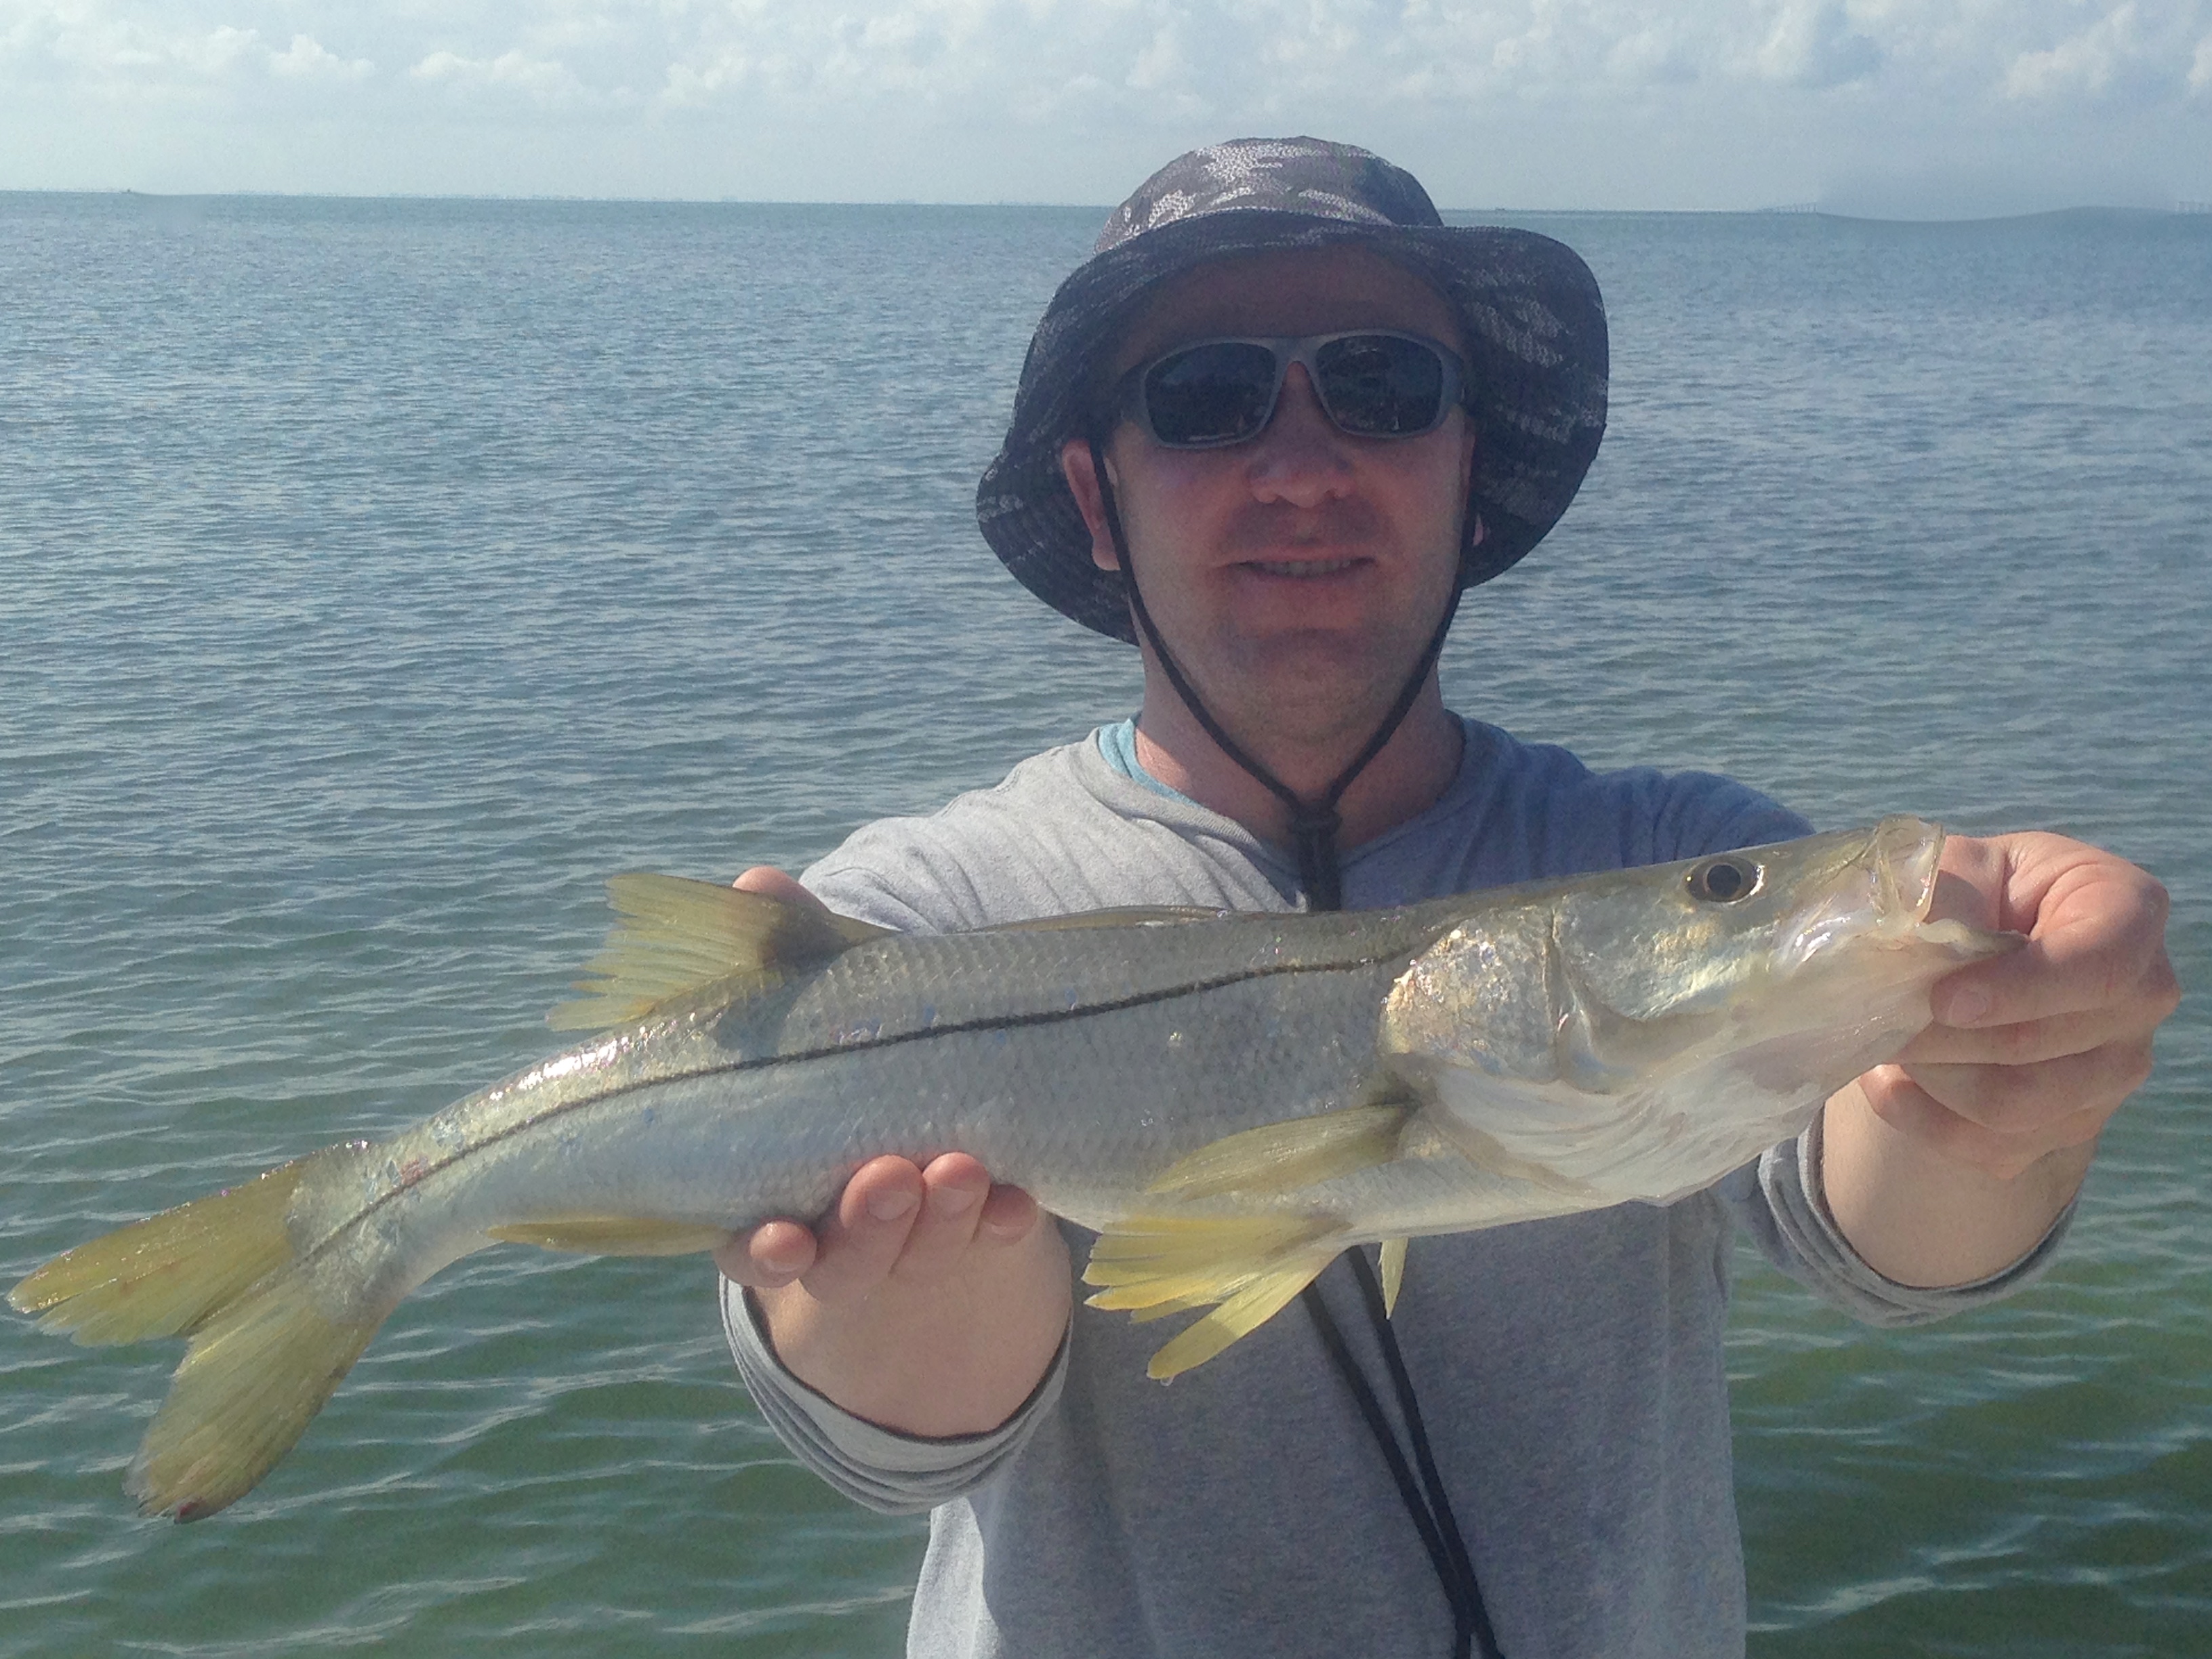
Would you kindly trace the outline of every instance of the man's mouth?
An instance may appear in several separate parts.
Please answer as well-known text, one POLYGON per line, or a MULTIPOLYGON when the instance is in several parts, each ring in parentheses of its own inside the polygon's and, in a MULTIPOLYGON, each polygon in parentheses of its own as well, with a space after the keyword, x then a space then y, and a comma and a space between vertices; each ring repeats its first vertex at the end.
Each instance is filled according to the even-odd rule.
POLYGON ((1359 561, 1346 558, 1308 560, 1250 561, 1247 567, 1269 575, 1297 578, 1323 577, 1340 574, 1353 568, 1359 561))

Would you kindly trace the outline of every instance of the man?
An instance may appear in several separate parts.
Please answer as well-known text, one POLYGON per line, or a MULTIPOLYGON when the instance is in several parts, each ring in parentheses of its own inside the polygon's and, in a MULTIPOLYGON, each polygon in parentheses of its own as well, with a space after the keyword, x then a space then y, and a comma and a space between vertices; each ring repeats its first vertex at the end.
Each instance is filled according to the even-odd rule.
MULTIPOLYGON (((1158 1333, 1073 1305, 1071 1235, 963 1153, 864 1165, 820 1227, 770 1222, 720 1252, 732 1349, 771 1422, 834 1485, 881 1508, 935 1510, 910 1640, 915 1653, 1697 1655, 1741 1651, 1745 1611, 1721 1352, 1731 1228, 1743 1225, 1783 1267, 1878 1323, 1928 1319, 2007 1293, 2048 1258, 2105 1121, 2148 1072, 2151 1032, 2176 1003, 2158 884, 2123 860, 2053 836, 1951 841, 1942 905, 1970 921, 2029 933, 2030 949, 1951 976, 1905 1066, 1880 1067, 1835 1097, 1808 1134, 1692 1199, 1417 1242, 1393 1325, 1366 1319, 1356 1271, 1332 1267, 1316 1297, 1164 1390, 1142 1375, 1158 1333)), ((1412 177, 1348 146, 1247 140, 1181 157, 1125 204, 1039 325, 1005 447, 978 494, 984 532, 1017 576, 1064 613, 1140 646, 1146 687, 1139 720, 1037 758, 931 818, 870 825, 806 874, 815 896, 896 927, 972 927, 1057 911, 1133 903, 1383 905, 1507 881, 1683 857, 1803 833, 1802 820, 1725 779, 1637 771, 1601 775, 1443 708, 1433 664, 1460 592, 1524 555, 1567 506, 1604 421, 1605 328, 1593 280, 1566 249, 1524 232, 1445 229, 1412 177)), ((788 877, 753 870, 740 886, 799 899, 788 877)))

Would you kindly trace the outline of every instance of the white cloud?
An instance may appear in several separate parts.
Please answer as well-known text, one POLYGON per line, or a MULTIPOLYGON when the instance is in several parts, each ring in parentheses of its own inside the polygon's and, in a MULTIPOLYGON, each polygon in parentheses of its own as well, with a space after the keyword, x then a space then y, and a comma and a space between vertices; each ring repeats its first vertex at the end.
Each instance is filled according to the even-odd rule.
POLYGON ((2104 91, 2112 82, 2117 67, 2135 54, 2134 28, 2136 7, 2130 0, 2048 50, 2024 52, 2014 58, 2006 74, 2005 92, 2013 98, 2033 99, 2068 93, 2104 91))
MULTIPOLYGON (((1121 156, 1152 156, 1231 133, 1315 130, 1456 158, 1486 200, 1561 199, 1558 180, 1581 178, 1603 199, 1809 200, 1824 178, 1899 164, 2030 168, 2033 152, 2081 155, 2116 144, 2175 177, 2175 194, 2212 193, 2185 158, 2212 155, 2212 0, 0 0, 0 137, 13 132, 9 106, 78 112, 79 125, 125 102, 229 112, 240 124, 266 123, 270 153, 289 153, 282 120, 353 124, 348 164, 404 151, 427 158, 389 188, 476 188, 481 175, 438 175, 488 148, 547 170, 518 189, 783 193, 1102 196, 1128 182, 1121 156), (623 144, 598 143, 590 184, 553 173, 562 124, 623 144), (474 136, 466 146, 439 137, 455 121, 474 136)), ((0 148, 0 185, 45 180, 10 175, 0 148)))
POLYGON ((40 62, 49 72, 105 88, 131 82, 156 88, 200 88, 253 77, 282 81, 357 81, 374 74, 374 62, 333 54, 310 33, 295 33, 282 52, 270 46, 259 29, 228 21, 177 19, 160 11, 100 3, 100 0, 57 0, 51 3, 0 1, 0 65, 40 62))
POLYGON ((406 71, 410 79, 421 83, 442 84, 466 91, 486 88, 518 94, 540 105, 558 106, 593 100, 597 95, 567 64, 556 60, 533 57, 519 49, 511 49, 491 58, 471 58, 441 48, 425 56, 406 71))
POLYGON ((1874 74, 1883 62, 1883 51, 1869 35, 1857 30, 1839 0, 1792 0, 1783 6, 1756 58, 1760 71, 1773 81, 1808 88, 1826 88, 1860 80, 1874 74))
POLYGON ((1698 52, 1679 27, 1662 25, 1645 28, 1615 40, 1606 56, 1606 71, 1610 77, 1633 84, 1672 84, 1695 81, 1700 74, 1698 52))
POLYGON ((281 53, 270 52, 267 62, 270 72, 279 77, 295 80, 353 81, 362 79, 374 73, 374 64, 368 59, 345 59, 325 48, 311 34, 295 33, 288 50, 281 53))

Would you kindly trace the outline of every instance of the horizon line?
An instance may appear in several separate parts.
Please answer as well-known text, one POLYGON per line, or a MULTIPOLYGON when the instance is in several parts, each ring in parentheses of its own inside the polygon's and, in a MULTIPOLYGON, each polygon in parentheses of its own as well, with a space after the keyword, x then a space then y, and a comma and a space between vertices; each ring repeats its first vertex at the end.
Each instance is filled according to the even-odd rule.
MULTIPOLYGON (((131 186, 0 186, 0 196, 92 196, 137 198, 155 202, 245 200, 464 203, 627 206, 919 208, 935 209, 1010 208, 1109 213, 1114 204, 1026 198, 948 200, 660 196, 643 195, 606 196, 544 192, 524 193, 248 190, 161 191, 131 186)), ((1442 208, 1439 213, 1501 216, 1587 217, 1653 216, 1809 216, 1894 224, 1956 224, 2052 216, 2069 213, 2104 212, 2175 217, 2212 216, 2212 202, 2176 198, 2164 208, 2135 204, 2084 202, 2049 208, 1910 217, 1852 211, 1813 201, 1732 208, 1552 207, 1495 205, 1442 208)))

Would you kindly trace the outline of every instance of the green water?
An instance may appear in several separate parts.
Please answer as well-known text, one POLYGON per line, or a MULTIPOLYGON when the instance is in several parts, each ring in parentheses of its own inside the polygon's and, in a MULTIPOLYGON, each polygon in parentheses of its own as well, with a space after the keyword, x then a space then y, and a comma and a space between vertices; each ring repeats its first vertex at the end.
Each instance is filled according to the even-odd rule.
MULTIPOLYGON (((1135 702, 1127 654, 1042 613, 990 560, 968 512, 1036 312, 1097 228, 1085 212, 0 198, 0 1279, 108 1227, 330 1141, 407 1123, 552 1045, 539 1019, 598 942, 605 872, 802 863, 868 816, 924 807, 1135 702)), ((2212 984, 2212 681, 2202 664, 2212 629, 2212 220, 2093 217, 1973 228, 1884 228, 1800 216, 1558 218, 1604 283, 1616 339, 1614 421, 1585 495, 1536 558, 1469 600, 1445 665, 1455 705, 1590 757, 1729 770, 1831 824, 1914 810, 1973 830, 2043 823, 2117 846, 2166 878, 2184 984, 2212 984)), ((884 1654, 896 1650, 921 1534, 836 1500, 786 1458, 736 1387, 696 1263, 562 1261, 514 1249, 472 1259, 405 1304, 296 1451, 250 1499, 197 1528, 137 1521, 118 1481, 176 1350, 83 1350, 0 1322, 0 1654, 249 1656, 361 1645, 409 1654, 884 1654)), ((2212 1653, 2211 1033, 2195 994, 2161 1038, 2160 1073, 2113 1126, 2067 1252, 2045 1281, 1999 1309, 1915 1333, 1863 1331, 1743 1257, 1729 1354, 1757 1655, 2212 1653)))

